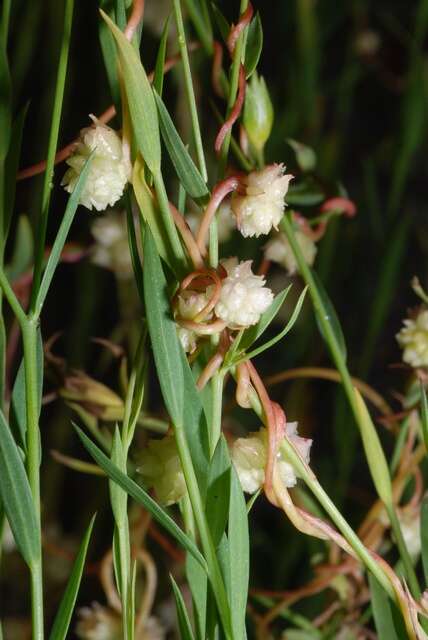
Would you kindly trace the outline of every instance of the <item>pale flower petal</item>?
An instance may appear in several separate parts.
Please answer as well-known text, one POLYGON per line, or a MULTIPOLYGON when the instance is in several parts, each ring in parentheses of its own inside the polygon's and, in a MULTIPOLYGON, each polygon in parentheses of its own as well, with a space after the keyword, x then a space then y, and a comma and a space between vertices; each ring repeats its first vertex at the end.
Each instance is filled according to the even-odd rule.
POLYGON ((404 319, 404 326, 396 337, 399 344, 403 351, 403 361, 413 367, 424 367, 428 366, 428 310, 423 308, 414 319, 404 319))

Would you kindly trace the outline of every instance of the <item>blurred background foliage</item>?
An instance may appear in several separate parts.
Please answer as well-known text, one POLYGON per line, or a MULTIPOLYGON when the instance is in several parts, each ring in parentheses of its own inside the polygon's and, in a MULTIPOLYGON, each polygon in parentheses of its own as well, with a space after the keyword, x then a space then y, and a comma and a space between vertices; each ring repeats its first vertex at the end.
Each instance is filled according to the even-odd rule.
MULTIPOLYGON (((275 110, 274 128, 265 153, 268 161, 285 161, 293 173, 299 172, 287 138, 293 138, 313 148, 318 158, 314 174, 326 195, 335 195, 342 184, 359 211, 353 220, 336 218, 321 241, 315 267, 337 310, 347 340, 350 371, 370 383, 398 409, 395 394, 402 393, 409 375, 401 366, 395 337, 407 308, 418 303, 408 283, 415 273, 427 285, 428 226, 426 221, 428 56, 427 51, 428 7, 427 0, 253 0, 262 20, 265 41, 258 71, 266 78, 275 110)), ((131 326, 140 320, 133 287, 118 286, 113 274, 83 259, 77 264, 63 265, 56 279, 44 316, 44 340, 61 331, 61 336, 53 350, 67 361, 67 367, 81 369, 118 391, 118 362, 90 338, 96 336, 120 342, 126 349, 131 326)), ((296 380, 276 386, 272 396, 282 403, 290 420, 299 420, 301 433, 313 438, 312 465, 326 489, 341 507, 352 525, 357 526, 375 498, 353 420, 337 384, 315 380, 296 380)), ((12 4, 10 54, 16 111, 29 104, 20 166, 26 166, 42 159, 47 142, 63 7, 57 0, 15 0, 12 4)), ((47 601, 54 608, 57 587, 68 573, 68 558, 93 510, 99 512, 91 554, 93 563, 104 553, 111 538, 111 515, 108 508, 106 482, 66 470, 47 454, 43 471, 44 520, 51 532, 46 543, 46 572, 53 573, 47 601)), ((111 102, 98 36, 98 3, 77 1, 76 5, 65 101, 60 138, 62 145, 72 141, 81 127, 87 126, 89 113, 101 113, 111 102)), ((252 563, 251 586, 269 589, 295 589, 311 576, 311 559, 322 547, 317 541, 298 535, 281 514, 259 499, 251 515, 252 563)), ((259 360, 260 369, 267 375, 302 366, 331 366, 308 303, 291 335, 259 360)), ((71 410, 58 398, 46 406, 42 432, 45 452, 54 449, 84 458, 70 426, 71 410)), ((200 49, 191 58, 208 158, 213 159, 213 143, 217 124, 211 108, 210 63, 200 49)), ((148 70, 153 69, 161 30, 170 9, 168 0, 147 0, 141 56, 148 70)), ((1 614, 20 617, 28 608, 27 595, 16 590, 27 582, 9 579, 23 570, 17 558, 7 555, 1 575, 1 614)), ((191 137, 180 68, 176 68, 166 78, 166 101, 177 119, 184 141, 191 137)), ((40 191, 40 177, 19 183, 15 213, 31 215, 40 191)), ((88 248, 92 241, 89 229, 94 215, 81 210, 73 227, 71 241, 88 248)), ((313 616, 325 606, 327 594, 297 604, 296 610, 313 616)), ((258 425, 245 412, 231 409, 226 420, 244 430, 258 425)), ((83 603, 102 597, 90 570, 79 599, 83 603)), ((51 222, 54 230, 63 212, 66 193, 55 187, 51 222)), ((171 564, 154 539, 149 542, 162 577, 171 564)), ((248 254, 263 243, 243 243, 236 238, 225 249, 248 254)), ((147 409, 159 416, 159 392, 153 383, 147 409)), ((231 21, 236 18, 237 4, 224 0, 217 4, 231 21)), ((61 382, 51 369, 46 393, 55 392, 61 382)), ((286 275, 275 267, 268 276, 283 287, 286 275)), ((393 440, 388 432, 381 431, 387 452, 392 450, 393 440)), ((172 27, 168 55, 177 51, 172 27)), ((65 168, 60 165, 54 174, 57 188, 65 168)), ((161 579, 160 596, 168 591, 167 580, 161 579)), ((171 179, 170 194, 176 194, 176 184, 171 179)), ((189 37, 196 36, 188 24, 189 37)), ((295 290, 302 288, 297 277, 295 290)))

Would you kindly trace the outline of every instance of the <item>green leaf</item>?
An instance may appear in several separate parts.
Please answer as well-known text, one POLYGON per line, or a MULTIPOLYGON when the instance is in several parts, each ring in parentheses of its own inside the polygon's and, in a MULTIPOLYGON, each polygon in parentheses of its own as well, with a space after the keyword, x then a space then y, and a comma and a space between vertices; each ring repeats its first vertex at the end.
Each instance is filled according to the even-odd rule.
POLYGON ((290 319, 282 331, 273 338, 259 347, 247 354, 243 357, 238 359, 238 362, 254 358, 273 346, 278 342, 291 330, 295 323, 300 313, 305 297, 307 290, 306 286, 300 295, 292 315, 290 319))
POLYGON ((138 292, 142 303, 144 302, 143 283, 143 277, 142 266, 138 249, 138 244, 136 230, 137 221, 134 218, 131 204, 129 194, 127 194, 126 201, 127 226, 128 236, 128 241, 133 269, 138 292))
POLYGON ((167 240, 167 234, 163 218, 161 214, 150 190, 145 180, 144 173, 144 164, 140 155, 136 159, 133 170, 132 185, 139 209, 140 217, 140 221, 148 226, 153 234, 158 252, 167 265, 173 270, 174 258, 170 250, 169 244, 167 240))
MULTIPOLYGON (((121 526, 126 518, 127 510, 127 494, 114 481, 110 481, 110 500, 115 522, 119 526, 121 526)), ((126 464, 124 451, 118 426, 116 425, 114 433, 111 454, 111 462, 124 473, 126 469, 126 464)))
POLYGON ((263 31, 259 13, 257 13, 249 25, 246 43, 245 58, 245 63, 244 63, 247 79, 251 76, 257 67, 260 57, 263 45, 263 31))
POLYGON ((14 207, 16 187, 16 176, 18 171, 22 141, 23 131, 28 108, 28 104, 21 109, 12 126, 11 136, 9 148, 5 162, 4 207, 4 230, 5 238, 7 238, 14 207))
POLYGON ((424 573, 425 580, 425 584, 428 584, 428 496, 425 496, 422 501, 421 506, 421 521, 420 525, 421 545, 422 564, 424 573))
POLYGON ((80 200, 80 196, 88 176, 94 152, 92 152, 85 163, 79 177, 74 189, 68 200, 64 215, 49 256, 37 296, 35 304, 35 311, 36 317, 40 314, 57 266, 78 206, 80 200))
MULTIPOLYGON (((333 332, 344 361, 346 362, 347 356, 346 342, 344 336, 337 314, 323 285, 317 273, 313 270, 311 270, 312 275, 319 293, 325 313, 324 320, 328 322, 333 332)), ((329 343, 324 334, 323 329, 318 317, 318 314, 316 314, 317 325, 321 335, 329 343)))
POLYGON ((153 87, 156 93, 160 96, 162 96, 163 89, 164 73, 164 69, 168 37, 170 18, 171 16, 169 15, 164 25, 158 50, 156 61, 153 83, 153 87))
POLYGON ((5 270, 7 276, 10 281, 13 281, 24 273, 32 265, 34 246, 33 235, 31 225, 27 216, 21 215, 18 220, 13 252, 11 259, 5 270))
MULTIPOLYGON (((99 38, 106 72, 111 95, 117 114, 121 114, 120 107, 120 88, 118 79, 116 57, 116 51, 115 42, 113 36, 105 22, 101 21, 99 27, 99 38)), ((107 2, 102 2, 100 6, 107 5, 107 2)))
POLYGON ((144 506, 154 518, 160 524, 175 538, 180 545, 190 553, 205 570, 206 564, 203 557, 192 540, 183 532, 169 515, 135 482, 121 471, 108 458, 84 433, 81 429, 74 425, 80 439, 86 449, 97 463, 114 482, 115 482, 125 491, 138 503, 144 506))
POLYGON ((18 548, 27 565, 31 566, 40 560, 40 532, 30 488, 21 455, 2 412, 0 410, 0 495, 8 521, 18 548))
POLYGON ((130 114, 137 145, 147 165, 152 173, 157 175, 160 171, 161 151, 157 112, 152 90, 145 71, 135 49, 120 30, 102 10, 101 15, 107 24, 116 42, 120 64, 121 65, 130 114))
POLYGON ((59 608, 55 618, 53 626, 49 638, 52 640, 64 640, 66 639, 71 619, 77 598, 82 576, 89 544, 96 515, 94 515, 85 534, 76 557, 70 577, 59 608))
POLYGON ((170 578, 173 589, 176 606, 177 619, 180 632, 180 636, 181 640, 194 640, 194 637, 191 624, 189 618, 182 594, 172 575, 170 575, 170 578))
POLYGON ((359 391, 354 386, 354 390, 358 415, 358 421, 367 461, 376 490, 379 496, 386 506, 393 506, 391 479, 385 455, 377 432, 365 403, 359 391))
POLYGON ((261 316, 258 323, 246 329, 239 344, 239 348, 243 350, 247 350, 264 332, 279 312, 292 286, 291 283, 288 287, 276 295, 271 305, 261 316))
POLYGON ((426 393, 424 386, 422 382, 420 382, 421 406, 421 422, 422 434, 425 446, 426 451, 428 452, 428 405, 426 393))
POLYGON ((11 131, 11 115, 12 93, 10 73, 7 54, 7 24, 0 24, 0 33, 2 37, 0 41, 0 130, 2 134, 0 137, 0 164, 2 164, 6 156, 9 147, 11 131))
POLYGON ((151 232, 146 228, 144 248, 144 290, 147 320, 157 372, 164 400, 173 424, 178 428, 184 429, 193 464, 202 496, 206 489, 208 462, 207 429, 201 401, 188 363, 177 335, 177 326, 172 317, 167 288, 167 283, 151 232))
POLYGON ((207 519, 212 537, 213 543, 217 548, 224 533, 229 515, 229 504, 231 463, 227 445, 223 436, 221 436, 215 449, 214 454, 210 462, 206 508, 207 519))
POLYGON ((233 604, 231 608, 233 634, 235 638, 246 638, 245 623, 249 577, 249 543, 248 520, 246 503, 238 477, 234 468, 232 466, 231 473, 229 518, 228 531, 230 574, 230 600, 233 604))
POLYGON ((206 618, 207 602, 208 580, 206 573, 192 555, 186 553, 186 577, 191 591, 194 617, 197 635, 199 640, 206 640, 206 618))
MULTIPOLYGON (((26 406, 25 371, 24 362, 22 358, 15 380, 12 392, 10 416, 10 426, 16 440, 20 445, 25 453, 27 449, 26 442, 27 423, 26 406)), ((40 416, 43 389, 43 382, 44 354, 42 336, 39 328, 37 336, 37 364, 38 386, 38 415, 40 416)))
POLYGON ((376 629, 378 633, 378 637, 382 639, 395 640, 399 640, 394 624, 388 596, 374 577, 369 572, 368 576, 371 595, 371 601, 376 629))
POLYGON ((159 115, 160 126, 162 137, 179 179, 187 193, 192 197, 196 199, 202 198, 208 195, 208 189, 203 179, 184 144, 181 139, 169 114, 161 98, 158 94, 154 93, 159 115))

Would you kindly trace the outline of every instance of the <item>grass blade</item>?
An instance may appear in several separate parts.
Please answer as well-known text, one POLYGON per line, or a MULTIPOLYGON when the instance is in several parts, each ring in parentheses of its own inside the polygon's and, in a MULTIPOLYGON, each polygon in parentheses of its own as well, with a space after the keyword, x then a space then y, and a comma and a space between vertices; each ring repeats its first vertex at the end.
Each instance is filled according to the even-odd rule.
POLYGON ((153 87, 156 93, 160 96, 162 96, 163 89, 164 73, 164 69, 168 37, 170 18, 170 16, 168 16, 163 29, 159 46, 156 60, 154 76, 153 81, 153 87))
POLYGON ((96 515, 94 515, 85 534, 76 557, 70 577, 59 608, 55 618, 53 626, 49 638, 52 640, 64 640, 66 639, 71 619, 75 605, 80 585, 84 567, 88 548, 96 515))
POLYGON ((103 18, 107 24, 116 42, 120 64, 122 69, 129 110, 137 145, 152 174, 158 174, 160 170, 161 156, 159 129, 156 106, 152 90, 145 71, 135 49, 128 41, 122 32, 104 12, 100 11, 103 18))
POLYGON ((21 455, 2 412, 0 410, 0 495, 9 524, 11 528, 18 548, 26 563, 30 566, 39 560, 40 548, 40 530, 38 524, 31 492, 21 455))
POLYGON ((69 198, 64 215, 50 254, 37 295, 36 301, 34 307, 34 313, 37 318, 41 311, 57 266, 79 203, 81 193, 87 178, 94 152, 92 152, 84 166, 74 189, 69 198))
POLYGON ((379 638, 384 638, 390 640, 400 640, 396 632, 388 597, 375 578, 369 573, 369 581, 371 596, 371 600, 376 628, 379 638))
POLYGON ((192 628, 182 594, 172 575, 170 575, 170 578, 173 589, 176 606, 177 619, 178 625, 180 632, 180 636, 181 640, 194 640, 192 628))
POLYGON ((181 139, 169 114, 166 107, 158 93, 154 93, 159 115, 160 126, 162 137, 178 177, 186 192, 192 197, 197 199, 202 198, 208 195, 208 189, 202 177, 185 146, 181 139))
POLYGON ((245 623, 249 578, 249 541, 248 520, 246 503, 240 483, 233 466, 231 472, 229 516, 228 531, 230 574, 230 597, 232 604, 231 611, 233 632, 235 638, 246 638, 245 623))
POLYGON ((243 335, 240 342, 239 347, 244 350, 248 349, 264 332, 279 312, 292 286, 290 284, 286 289, 276 295, 271 305, 261 316, 259 322, 255 325, 248 328, 243 335))
POLYGON ((155 519, 160 524, 175 538, 180 545, 188 551, 204 569, 206 565, 203 557, 191 539, 183 532, 169 515, 134 481, 126 475, 115 465, 108 458, 76 425, 75 427, 78 435, 87 451, 111 479, 115 482, 137 502, 145 507, 155 519))

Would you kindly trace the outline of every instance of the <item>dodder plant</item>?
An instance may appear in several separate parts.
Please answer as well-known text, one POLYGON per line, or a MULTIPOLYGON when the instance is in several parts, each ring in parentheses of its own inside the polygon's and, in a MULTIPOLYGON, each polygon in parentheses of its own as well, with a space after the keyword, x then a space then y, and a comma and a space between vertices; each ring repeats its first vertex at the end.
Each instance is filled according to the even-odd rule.
MULTIPOLYGON (((7 44, 10 2, 5 0, 2 11, 0 72, 2 85, 0 171, 1 253, 0 286, 22 332, 23 356, 9 403, 5 390, 5 324, 2 315, 0 446, 2 523, 6 516, 16 544, 30 571, 33 638, 44 638, 40 465, 45 454, 40 445, 41 400, 43 385, 42 311, 59 261, 66 256, 65 243, 78 206, 101 211, 122 201, 126 211, 127 241, 119 213, 109 213, 92 231, 100 243, 94 260, 115 270, 119 278, 126 276, 131 266, 144 312, 133 347, 131 368, 122 368, 124 399, 82 373, 68 377, 61 393, 78 412, 80 423, 74 430, 97 465, 61 458, 78 470, 108 475, 114 524, 112 550, 105 559, 103 577, 109 608, 96 605, 81 612, 77 633, 83 638, 160 638, 165 634, 150 613, 156 584, 154 563, 129 524, 130 499, 141 506, 186 551, 185 572, 192 602, 191 614, 179 586, 171 575, 180 638, 267 638, 269 622, 282 610, 283 604, 262 616, 253 611, 246 625, 249 575, 249 512, 261 492, 273 507, 282 510, 299 532, 323 540, 336 560, 322 587, 328 587, 339 574, 352 575, 359 590, 368 593, 361 570, 368 571, 374 620, 381 638, 424 638, 426 608, 412 558, 403 535, 398 505, 409 476, 414 473, 424 444, 412 451, 415 435, 412 429, 405 449, 401 437, 390 469, 362 395, 380 404, 378 395, 348 372, 345 341, 335 311, 312 266, 318 242, 332 217, 355 215, 355 206, 342 194, 323 194, 312 190, 304 175, 315 163, 313 151, 291 140, 302 177, 287 175, 282 163, 265 164, 264 147, 272 129, 273 110, 266 84, 256 70, 263 42, 261 20, 247 0, 241 0, 234 25, 204 0, 186 0, 186 9, 207 59, 212 61, 212 85, 225 114, 212 110, 221 123, 212 149, 203 143, 180 0, 171 2, 180 54, 167 60, 166 47, 171 22, 166 22, 153 75, 147 76, 139 54, 144 1, 101 3, 101 41, 114 104, 56 156, 73 9, 73 0, 67 0, 47 161, 20 173, 21 178, 45 172, 29 301, 19 300, 12 272, 3 262, 13 208, 14 186, 25 112, 12 119, 7 44), (379 498, 357 536, 328 496, 308 464, 311 441, 298 435, 296 422, 287 422, 283 407, 272 401, 253 360, 279 343, 296 322, 308 291, 318 323, 336 369, 317 372, 342 383, 350 410, 360 431, 368 466, 379 498), (273 260, 292 274, 298 272, 306 285, 281 333, 264 343, 263 336, 287 298, 289 287, 274 297, 264 278, 273 260), (166 70, 181 63, 196 161, 181 138, 162 98, 166 70), (224 385, 232 386, 238 406, 257 413, 261 429, 240 439, 223 433, 224 385), (55 159, 69 164, 61 183, 71 195, 54 242, 46 256, 45 242, 55 159), (234 226, 243 238, 268 236, 263 255, 243 262, 236 257, 220 258, 219 240, 234 226), (151 350, 169 421, 147 420, 143 410, 151 350), (396 572, 378 553, 388 518, 401 559, 396 572), (177 202, 167 191, 163 170, 168 155, 180 184, 177 202), (141 427, 162 429, 165 435, 149 440, 142 452, 132 446, 141 427), (291 490, 301 479, 315 498, 304 509, 291 490), (136 607, 136 576, 141 563, 147 576, 142 607, 136 607), (110 437, 90 418, 95 406, 99 418, 117 423, 110 437), (290 206, 317 206, 316 216, 304 216, 290 206), (116 115, 121 129, 116 131, 106 125, 116 115), (216 161, 208 177, 207 154, 216 161), (165 508, 178 502, 179 512, 165 508), (247 503, 243 491, 254 495, 247 503), (191 203, 195 214, 186 215, 191 203)), ((80 585, 94 520, 84 536, 49 636, 54 640, 67 637, 80 585)), ((425 364, 410 322, 399 338, 416 356, 406 358, 414 367, 425 364)), ((423 388, 420 412, 412 415, 427 434, 428 412, 423 388)), ((322 637, 316 625, 299 620, 309 639, 322 637)))

